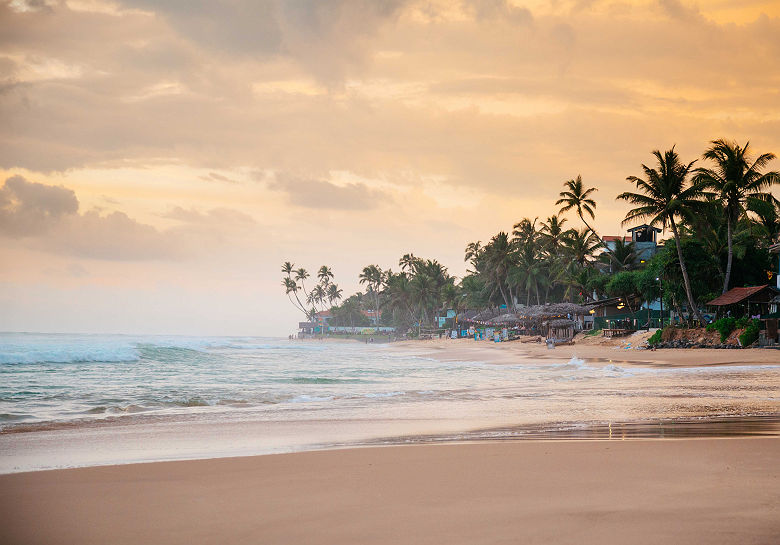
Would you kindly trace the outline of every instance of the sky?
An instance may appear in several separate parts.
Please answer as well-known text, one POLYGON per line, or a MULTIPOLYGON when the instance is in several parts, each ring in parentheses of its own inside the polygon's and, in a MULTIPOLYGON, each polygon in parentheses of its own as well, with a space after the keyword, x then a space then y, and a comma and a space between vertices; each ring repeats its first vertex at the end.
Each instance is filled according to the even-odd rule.
MULTIPOLYGON (((407 0, 256 1, 126 0, 0 0, 0 331, 93 332, 234 335, 287 335, 302 318, 288 301, 281 284, 280 264, 288 260, 313 272, 326 263, 346 295, 360 289, 357 276, 365 264, 396 268, 404 253, 440 260, 455 276, 465 275, 464 248, 470 241, 486 240, 524 218, 552 216, 563 182, 581 175, 586 185, 598 187, 595 228, 602 234, 620 234, 627 204, 614 200, 655 150, 675 146, 684 161, 693 161, 718 137, 749 144, 758 153, 780 151, 780 0, 613 0, 449 1, 407 0)), ((571 212, 567 226, 581 226, 571 212)))

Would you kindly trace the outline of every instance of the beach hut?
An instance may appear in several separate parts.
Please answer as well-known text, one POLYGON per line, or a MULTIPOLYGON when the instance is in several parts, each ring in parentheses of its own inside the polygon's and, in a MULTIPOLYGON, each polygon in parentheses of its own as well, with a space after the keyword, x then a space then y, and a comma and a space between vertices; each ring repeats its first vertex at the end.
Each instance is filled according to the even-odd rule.
POLYGON ((763 314, 769 314, 772 299, 776 296, 779 290, 768 284, 765 285, 733 288, 720 296, 708 302, 707 305, 716 308, 719 313, 730 312, 734 317, 747 316, 759 316, 763 314))
POLYGON ((568 319, 555 319, 545 322, 546 334, 547 341, 552 341, 557 344, 568 342, 571 342, 575 334, 575 321, 568 319))

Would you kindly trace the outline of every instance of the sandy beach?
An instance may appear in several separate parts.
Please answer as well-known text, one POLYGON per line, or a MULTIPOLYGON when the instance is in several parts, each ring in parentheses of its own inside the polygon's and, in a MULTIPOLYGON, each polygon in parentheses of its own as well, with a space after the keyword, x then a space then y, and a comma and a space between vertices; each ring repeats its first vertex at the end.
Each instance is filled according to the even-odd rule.
POLYGON ((397 344, 417 353, 445 361, 482 361, 492 363, 516 363, 520 361, 546 361, 552 363, 560 363, 568 361, 573 357, 587 360, 594 363, 618 363, 630 365, 661 367, 686 367, 730 365, 780 365, 780 350, 770 349, 639 349, 650 333, 640 331, 634 335, 612 339, 597 337, 586 338, 581 334, 577 335, 574 344, 561 345, 549 350, 544 343, 524 342, 517 341, 497 343, 467 339, 439 339, 420 341, 404 341, 397 344))
POLYGON ((405 543, 710 544, 772 544, 780 540, 780 475, 775 465, 780 456, 780 438, 743 439, 520 442, 352 449, 242 458, 144 464, 37 472, 0 476, 0 542, 7 544, 117 544, 264 543, 268 544, 405 543))
MULTIPOLYGON (((543 382, 541 387, 566 388, 555 403, 537 405, 540 418, 556 422, 579 415, 582 422, 609 421, 609 428, 559 433, 528 434, 526 440, 485 441, 481 429, 522 423, 524 397, 511 389, 506 406, 501 394, 468 402, 466 407, 495 408, 480 421, 472 408, 436 421, 415 423, 405 404, 391 405, 394 416, 379 407, 361 423, 328 420, 279 423, 171 421, 163 432, 147 425, 98 426, 71 431, 5 434, 2 445, 19 459, 34 455, 68 465, 68 456, 58 458, 53 451, 147 449, 164 446, 157 456, 181 456, 180 460, 0 474, 0 544, 28 544, 351 543, 391 543, 722 544, 771 544, 780 541, 780 446, 775 373, 779 352, 770 350, 636 350, 640 337, 608 341, 599 338, 550 350, 541 344, 441 340, 402 342, 366 354, 406 353, 446 363, 447 374, 466 368, 481 375, 504 371, 546 373, 545 367, 563 363, 561 381, 543 382), (254 441, 276 441, 273 429, 281 439, 315 426, 327 445, 326 434, 365 445, 397 443, 393 446, 336 449, 239 457, 186 450, 244 439, 247 454, 258 448, 254 441), (595 396, 597 413, 584 411, 579 391, 606 383, 608 397, 595 396), (665 429, 648 420, 635 428, 611 415, 665 414, 665 429), (631 413, 636 397, 613 395, 622 388, 657 388, 631 413), (673 385, 698 367, 706 371, 704 380, 676 393, 673 385), (631 369, 649 368, 647 381, 634 383, 631 369), (707 427, 708 418, 725 410, 727 422, 707 427), (602 375, 612 363, 621 365, 618 376, 602 375), (566 364, 572 357, 585 359, 586 367, 566 364), (693 418, 693 425, 674 424, 687 415, 693 418), (721 399, 721 390, 742 392, 721 399), (743 369, 763 368, 762 374, 752 375, 743 369), (740 414, 762 415, 742 422, 740 414), (708 384, 704 398, 698 385, 708 384), (186 456, 211 459, 182 460, 186 456), (679 404, 690 397, 692 405, 679 404)), ((445 411, 457 405, 424 403, 419 409, 445 411)), ((101 464, 101 459, 75 458, 77 465, 101 464)), ((508 386, 504 373, 498 373, 496 387, 508 386)))

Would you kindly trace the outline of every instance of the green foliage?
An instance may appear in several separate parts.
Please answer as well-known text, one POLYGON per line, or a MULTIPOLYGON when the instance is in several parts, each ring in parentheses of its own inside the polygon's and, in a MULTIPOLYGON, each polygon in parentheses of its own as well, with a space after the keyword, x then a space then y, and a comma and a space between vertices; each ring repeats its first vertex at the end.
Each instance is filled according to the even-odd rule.
POLYGON ((734 317, 724 317, 711 324, 707 326, 707 331, 717 330, 720 334, 720 339, 721 343, 725 342, 728 337, 731 333, 736 327, 737 321, 734 317))
POLYGON ((741 329, 747 328, 752 322, 752 319, 748 317, 741 317, 736 320, 736 324, 735 327, 741 329))
POLYGON ((662 329, 658 329, 651 337, 649 337, 647 341, 649 345, 653 346, 658 344, 661 342, 662 338, 662 329))
POLYGON ((750 321, 750 323, 744 331, 739 337, 740 344, 744 347, 750 346, 752 344, 757 340, 759 336, 760 326, 760 321, 756 319, 750 321))
POLYGON ((593 330, 586 332, 584 336, 589 337, 597 336, 601 334, 602 333, 602 329, 593 329, 593 330))
POLYGON ((637 273, 633 271, 621 271, 611 277, 610 281, 606 285, 607 294, 613 297, 620 297, 624 299, 629 306, 629 310, 633 313, 630 304, 631 299, 638 295, 637 280, 637 273))

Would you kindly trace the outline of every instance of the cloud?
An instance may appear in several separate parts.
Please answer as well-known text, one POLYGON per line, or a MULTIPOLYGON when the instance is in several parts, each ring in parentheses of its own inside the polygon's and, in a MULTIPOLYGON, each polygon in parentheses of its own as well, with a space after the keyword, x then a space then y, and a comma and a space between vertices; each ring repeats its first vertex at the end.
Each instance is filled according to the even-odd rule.
POLYGON ((75 214, 78 209, 78 201, 73 191, 61 186, 52 186, 31 182, 20 176, 13 176, 8 178, 0 189, 0 234, 16 237, 22 237, 40 234, 48 230, 66 216, 75 214))
POLYGON ((0 234, 16 238, 29 238, 33 246, 46 251, 87 258, 114 260, 131 260, 179 257, 183 251, 172 235, 158 231, 152 226, 139 223, 122 212, 116 211, 104 215, 95 209, 79 214, 79 203, 74 191, 68 188, 31 182, 20 176, 11 176, 0 188, 0 234))
POLYGON ((203 175, 199 177, 202 180, 212 182, 220 182, 234 184, 240 184, 241 182, 227 177, 223 175, 213 172, 211 172, 207 175, 203 175))
POLYGON ((344 185, 338 185, 325 181, 281 175, 277 175, 275 181, 268 183, 269 189, 285 192, 290 203, 297 206, 314 209, 349 210, 368 210, 376 208, 381 204, 389 202, 391 198, 388 194, 382 191, 371 189, 363 183, 352 183, 344 185))

